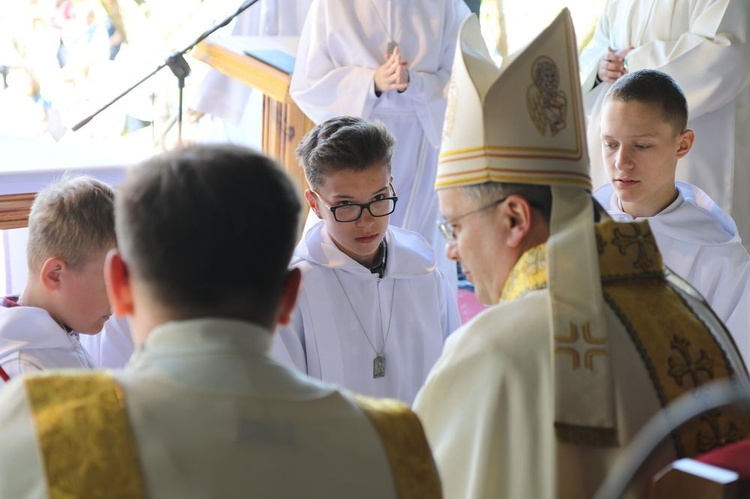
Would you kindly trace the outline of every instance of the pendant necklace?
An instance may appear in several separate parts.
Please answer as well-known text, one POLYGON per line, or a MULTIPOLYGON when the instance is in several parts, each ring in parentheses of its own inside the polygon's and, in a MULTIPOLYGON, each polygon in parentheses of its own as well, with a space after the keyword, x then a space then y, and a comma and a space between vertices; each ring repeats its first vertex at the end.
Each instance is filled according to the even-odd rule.
MULTIPOLYGON (((338 275, 338 273, 334 268, 334 274, 338 282, 356 320, 375 355, 373 362, 373 378, 375 379, 384 377, 386 370, 386 360, 384 354, 385 349, 390 330, 393 311, 393 306, 395 294, 395 279, 393 285, 391 302, 388 323, 383 339, 383 345, 380 351, 376 349, 356 311, 338 275)), ((378 301, 381 323, 381 333, 382 331, 382 312, 380 299, 378 296, 378 301)))
POLYGON ((395 49, 398 45, 392 32, 393 20, 393 10, 392 1, 388 0, 387 2, 389 23, 386 23, 381 15, 375 0, 371 0, 376 15, 380 23, 387 35, 389 39, 387 47, 387 56, 390 57, 395 49))

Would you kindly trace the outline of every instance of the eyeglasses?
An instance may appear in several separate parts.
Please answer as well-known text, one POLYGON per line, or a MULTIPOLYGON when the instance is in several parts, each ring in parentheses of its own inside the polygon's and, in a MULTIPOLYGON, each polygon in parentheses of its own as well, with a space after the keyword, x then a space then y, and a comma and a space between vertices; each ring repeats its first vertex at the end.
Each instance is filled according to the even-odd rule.
POLYGON ((395 211, 395 207, 398 200, 398 196, 396 196, 392 184, 389 184, 390 188, 394 195, 393 196, 381 198, 367 203, 356 203, 342 204, 335 206, 330 206, 318 192, 312 191, 325 206, 333 213, 334 219, 338 222, 353 222, 360 219, 366 208, 372 217, 382 217, 390 215, 395 211))
POLYGON ((505 196, 489 204, 454 218, 448 221, 438 221, 438 226, 442 235, 446 240, 449 245, 456 241, 456 236, 454 224, 458 220, 483 211, 500 204, 507 200, 509 196, 505 196))

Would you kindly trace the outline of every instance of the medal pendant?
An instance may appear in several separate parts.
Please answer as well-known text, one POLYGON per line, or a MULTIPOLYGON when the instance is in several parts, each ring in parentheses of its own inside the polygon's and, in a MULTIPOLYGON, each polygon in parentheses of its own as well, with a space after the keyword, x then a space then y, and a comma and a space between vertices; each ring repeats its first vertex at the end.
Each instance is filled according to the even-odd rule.
POLYGON ((386 366, 385 361, 385 357, 382 355, 377 355, 373 361, 373 379, 385 377, 385 368, 386 366))
POLYGON ((389 58, 393 53, 396 47, 398 47, 398 43, 394 41, 390 41, 387 46, 387 54, 389 58))

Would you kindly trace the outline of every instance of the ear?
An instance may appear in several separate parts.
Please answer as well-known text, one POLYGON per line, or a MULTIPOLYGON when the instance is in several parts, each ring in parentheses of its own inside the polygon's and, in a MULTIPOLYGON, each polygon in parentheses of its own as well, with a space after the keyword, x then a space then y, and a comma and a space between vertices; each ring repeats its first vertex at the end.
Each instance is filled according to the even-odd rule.
POLYGON ((284 286, 281 298, 278 320, 278 325, 287 325, 291 319, 291 315, 296 303, 301 280, 301 270, 294 268, 289 270, 285 279, 284 286))
POLYGON ((68 268, 65 261, 58 257, 53 257, 46 260, 42 265, 39 274, 42 286, 49 291, 54 291, 59 290, 62 284, 62 274, 68 268))
POLYGON ((680 138, 679 147, 677 151, 677 158, 680 159, 684 157, 691 149, 693 145, 695 138, 694 132, 690 129, 687 129, 680 133, 680 138))
POLYGON ((310 208, 316 215, 320 219, 322 219, 318 202, 317 197, 314 192, 310 189, 305 189, 304 196, 310 208))
POLYGON ((106 287, 113 314, 119 316, 132 315, 134 309, 133 302, 132 282, 131 282, 127 265, 117 250, 113 249, 108 254, 104 265, 106 287))
POLYGON ((511 248, 517 248, 521 247, 534 226, 534 219, 531 205, 524 197, 517 195, 510 195, 506 201, 497 207, 501 212, 502 219, 506 230, 505 241, 507 246, 511 248))

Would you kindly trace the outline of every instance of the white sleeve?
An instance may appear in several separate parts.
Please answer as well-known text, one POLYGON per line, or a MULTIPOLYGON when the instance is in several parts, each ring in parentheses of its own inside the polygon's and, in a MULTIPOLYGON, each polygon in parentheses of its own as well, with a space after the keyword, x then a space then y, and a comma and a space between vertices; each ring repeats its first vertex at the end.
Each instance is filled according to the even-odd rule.
POLYGON ((664 41, 656 40, 635 48, 627 56, 630 71, 647 68, 656 69, 669 74, 680 84, 689 101, 691 119, 722 107, 733 100, 750 83, 750 54, 747 41, 747 33, 750 20, 749 8, 746 0, 697 0, 691 3, 690 18, 690 31, 684 33, 675 40, 664 41))
POLYGON ((603 55, 605 55, 610 45, 610 20, 608 14, 608 10, 605 8, 598 19, 592 39, 582 51, 579 58, 579 68, 581 77, 583 92, 587 92, 593 89, 598 69, 599 61, 603 55))
MULTIPOLYGON (((290 86, 290 94, 300 108, 313 122, 318 123, 339 115, 351 115, 368 119, 377 98, 374 93, 374 67, 344 64, 336 61, 327 41, 330 30, 334 30, 335 26, 328 25, 332 13, 328 11, 326 2, 314 2, 305 21, 302 31, 290 86)), ((353 45, 361 42, 352 40, 353 45)), ((344 59, 346 53, 337 59, 344 59)), ((368 55, 363 52, 362 57, 368 55)))

